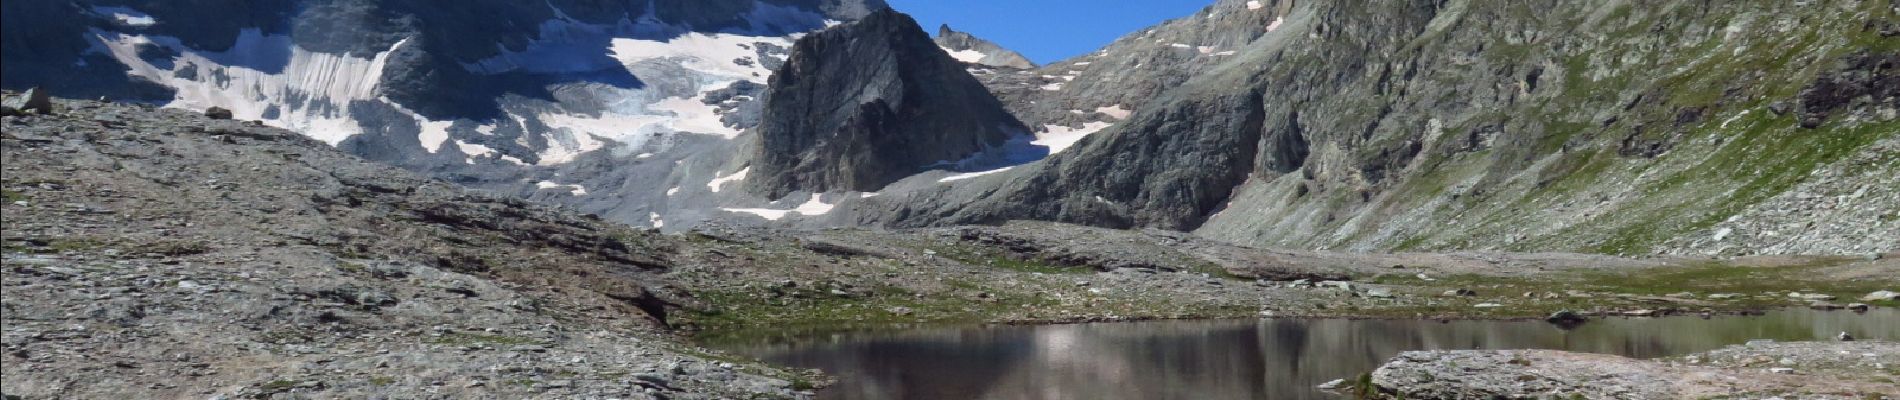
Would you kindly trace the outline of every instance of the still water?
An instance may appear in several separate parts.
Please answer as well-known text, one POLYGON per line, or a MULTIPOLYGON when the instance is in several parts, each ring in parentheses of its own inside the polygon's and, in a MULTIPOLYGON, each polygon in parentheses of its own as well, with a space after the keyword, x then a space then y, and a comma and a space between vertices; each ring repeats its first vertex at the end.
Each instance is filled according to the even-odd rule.
POLYGON ((822 399, 1333 399, 1313 387, 1325 382, 1369 372, 1400 351, 1430 349, 1556 349, 1649 358, 1702 352, 1755 339, 1796 340, 1831 340, 1843 330, 1863 339, 1900 340, 1900 310, 1882 309, 1864 313, 1785 310, 1752 317, 1629 319, 1596 320, 1568 331, 1541 322, 1291 319, 1211 321, 1171 321, 1069 325, 944 328, 894 332, 831 334, 778 342, 727 344, 726 349, 782 365, 821 369, 839 378, 839 383, 818 393, 822 399))

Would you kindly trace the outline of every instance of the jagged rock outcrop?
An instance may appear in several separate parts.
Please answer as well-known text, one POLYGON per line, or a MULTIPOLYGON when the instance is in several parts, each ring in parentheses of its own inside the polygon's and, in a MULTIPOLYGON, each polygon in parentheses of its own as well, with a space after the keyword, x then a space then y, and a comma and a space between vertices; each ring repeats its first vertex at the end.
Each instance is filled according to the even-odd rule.
POLYGON ((946 24, 941 26, 934 41, 953 57, 962 62, 987 66, 1021 69, 1032 69, 1038 67, 1035 63, 1019 53, 968 33, 954 30, 946 24))
POLYGON ((874 13, 853 24, 830 29, 800 38, 786 64, 773 75, 765 96, 765 105, 751 160, 752 172, 746 184, 750 191, 776 199, 792 192, 872 191, 933 166, 950 164, 1000 146, 1011 136, 1024 133, 1021 123, 1005 111, 995 98, 955 60, 943 52, 909 16, 889 10, 874 13))
MULTIPOLYGON (((991 84, 1024 118, 1043 125, 1095 119, 1088 104, 1049 106, 1065 99, 1125 99, 1133 115, 1041 163, 987 176, 868 200, 859 222, 909 227, 1038 218, 1106 226, 1187 229, 1218 239, 1256 245, 1312 248, 1565 250, 1628 254, 1682 251, 1670 243, 1698 236, 1787 237, 1786 232, 1715 232, 1711 227, 1781 225, 1785 211, 1744 211, 1819 179, 1847 179, 1827 186, 1851 194, 1865 207, 1894 211, 1892 189, 1857 165, 1893 160, 1891 146, 1874 146, 1900 132, 1900 116, 1887 82, 1897 12, 1890 2, 1763 3, 1740 7, 1683 4, 1552 1, 1534 5, 1478 0, 1458 0, 1365 9, 1342 2, 1223 1, 1205 11, 1126 38, 1102 52, 1046 66, 1081 71, 1042 90, 1057 93, 1091 87, 1089 95, 1029 94, 995 79, 991 84), (1166 47, 1218 61, 1169 63, 1155 54, 1166 47), (1167 68, 1187 74, 1088 73, 1107 64, 1124 69, 1167 68), (1230 100, 1258 95, 1257 108, 1233 107, 1230 100), (1740 220, 1757 217, 1779 219, 1759 225, 1740 220), (1852 172, 1819 175, 1832 165, 1852 172), (1832 39, 1788 41, 1789 35, 1832 39)), ((1775 252, 1866 253, 1900 248, 1886 211, 1860 212, 1861 207, 1825 207, 1820 196, 1794 196, 1777 207, 1811 206, 1813 218, 1850 223, 1826 232, 1869 232, 1813 246, 1778 242, 1775 252)), ((1697 245, 1723 252, 1752 252, 1744 246, 1697 245)))

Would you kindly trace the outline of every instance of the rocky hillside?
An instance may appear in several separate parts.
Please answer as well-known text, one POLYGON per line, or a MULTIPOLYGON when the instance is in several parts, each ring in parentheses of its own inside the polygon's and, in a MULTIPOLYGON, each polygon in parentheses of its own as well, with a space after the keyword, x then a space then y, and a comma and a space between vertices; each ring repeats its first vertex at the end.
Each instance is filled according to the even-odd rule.
POLYGON ((887 8, 879 0, 750 0, 468 1, 450 9, 426 2, 375 0, 221 0, 178 2, 85 0, 5 2, 0 37, 5 49, 0 85, 17 91, 40 86, 66 97, 145 101, 193 111, 215 106, 232 110, 235 118, 293 130, 365 158, 464 185, 543 202, 567 204, 614 220, 646 226, 691 226, 703 220, 746 215, 722 212, 719 207, 760 207, 761 200, 708 186, 738 153, 732 140, 758 124, 764 85, 799 36, 887 8))
POLYGON ((957 61, 940 49, 909 16, 885 9, 854 23, 805 36, 797 42, 784 66, 774 74, 765 93, 765 108, 750 162, 755 174, 746 184, 752 191, 776 199, 795 191, 876 191, 888 184, 930 168, 950 167, 992 149, 1000 149, 1010 137, 1027 134, 1025 128, 957 61))
POLYGON ((1032 69, 1037 67, 1034 62, 1019 53, 965 32, 955 31, 948 24, 940 26, 934 41, 955 59, 966 63, 994 67, 1022 69, 1032 69))
POLYGON ((4 334, 4 392, 7 398, 368 398, 395 393, 532 398, 791 398, 801 396, 783 372, 756 367, 739 367, 710 357, 665 331, 691 297, 661 276, 676 267, 667 238, 521 200, 488 196, 346 155, 316 140, 247 122, 207 119, 189 112, 120 104, 59 101, 54 115, 6 116, 4 122, 4 334))
POLYGON ((1062 104, 1064 98, 1121 99, 1133 114, 1045 161, 983 177, 869 199, 859 208, 862 222, 894 226, 942 225, 1040 219, 1108 226, 1189 230, 1208 237, 1253 245, 1364 250, 1435 249, 1567 250, 1627 254, 1667 252, 1750 253, 1865 253, 1900 249, 1900 192, 1895 191, 1900 100, 1893 92, 1900 35, 1900 3, 1889 1, 1773 2, 1725 5, 1666 2, 1549 1, 1529 3, 1455 0, 1366 9, 1343 2, 1223 1, 1203 12, 1130 36, 1098 53, 1044 68, 1083 68, 1042 92, 1088 91, 1086 95, 1025 94, 1007 78, 990 84, 1030 124, 1101 120, 1086 104, 1062 104), (1124 69, 1164 68, 1164 73, 1085 73, 1105 63, 1124 69), (1182 49, 1181 57, 1219 61, 1164 63, 1164 48, 1182 49))

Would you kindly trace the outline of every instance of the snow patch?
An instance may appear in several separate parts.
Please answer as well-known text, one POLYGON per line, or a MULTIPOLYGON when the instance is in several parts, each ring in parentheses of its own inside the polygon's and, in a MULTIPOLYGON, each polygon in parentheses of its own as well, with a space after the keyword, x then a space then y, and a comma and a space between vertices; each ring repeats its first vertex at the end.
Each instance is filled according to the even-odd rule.
POLYGON ((1104 114, 1118 120, 1123 120, 1132 115, 1132 110, 1127 109, 1124 105, 1118 104, 1113 106, 1097 107, 1093 112, 1104 114))
MULTIPOLYGON (((655 122, 664 117, 649 115, 631 115, 616 113, 603 113, 597 116, 590 116, 561 113, 539 115, 539 120, 551 130, 545 134, 548 139, 547 148, 541 152, 539 165, 554 165, 569 162, 581 154, 603 148, 608 144, 601 137, 610 137, 622 139, 637 139, 632 135, 616 134, 629 131, 630 127, 640 127, 655 122)), ((638 146, 644 140, 626 140, 632 146, 638 146)))
POLYGON ((118 24, 124 26, 141 28, 155 25, 158 21, 153 17, 146 13, 127 7, 94 6, 91 10, 97 15, 113 19, 118 24))
POLYGON ((650 225, 654 228, 663 228, 665 224, 660 215, 657 213, 650 212, 649 219, 650 225))
POLYGON ((1087 122, 1080 128, 1075 128, 1059 125, 1044 125, 1047 131, 1037 134, 1032 144, 1048 148, 1050 154, 1056 154, 1072 146, 1084 137, 1114 125, 1108 122, 1087 122))
POLYGON ((743 65, 735 61, 742 59, 757 59, 757 52, 751 48, 757 43, 763 42, 790 48, 792 42, 780 37, 766 37, 729 34, 709 34, 693 32, 664 41, 620 38, 612 39, 609 55, 624 65, 632 65, 644 61, 658 59, 676 60, 683 67, 713 76, 724 77, 734 80, 751 80, 762 84, 773 72, 756 60, 743 65))
POLYGON ((288 36, 265 35, 259 29, 245 29, 240 31, 231 48, 220 53, 192 50, 173 37, 133 35, 95 30, 87 38, 94 41, 96 51, 103 52, 128 67, 128 75, 173 88, 176 94, 167 107, 197 110, 214 106, 230 109, 237 120, 264 120, 269 125, 293 130, 333 145, 362 132, 349 113, 351 103, 358 101, 381 101, 378 88, 390 55, 407 43, 407 38, 368 59, 338 54, 312 52, 293 45, 288 36), (146 46, 166 47, 179 54, 166 66, 161 67, 139 56, 139 49, 146 46))
POLYGON ((1285 19, 1284 17, 1279 17, 1265 28, 1267 32, 1272 32, 1278 29, 1283 23, 1285 19))
POLYGON ((460 140, 454 140, 454 142, 460 152, 468 156, 473 157, 486 156, 491 155, 495 152, 492 148, 478 144, 473 144, 460 140))
POLYGON ((571 195, 578 196, 584 196, 588 193, 584 186, 575 184, 559 184, 548 181, 541 181, 536 184, 538 189, 566 189, 571 195))
POLYGON ((1251 0, 1246 3, 1247 8, 1250 10, 1258 10, 1264 8, 1264 4, 1260 1, 1256 0, 1251 0))
POLYGON ((951 182, 955 181, 962 180, 998 173, 1010 170, 1015 167, 1011 166, 991 170, 956 174, 940 179, 939 183, 951 182))
POLYGON ((974 50, 953 50, 949 48, 940 46, 941 48, 953 58, 964 63, 974 64, 978 63, 987 56, 980 51, 974 50))
POLYGON ((705 92, 691 99, 675 97, 665 99, 653 104, 649 108, 656 111, 673 113, 674 117, 660 122, 662 126, 676 132, 688 132, 718 135, 729 140, 736 137, 742 132, 725 125, 717 108, 704 102, 705 92))
POLYGON ((723 186, 729 183, 737 181, 743 181, 749 172, 749 166, 735 173, 726 176, 716 177, 707 184, 711 191, 716 193, 721 191, 723 186))
POLYGON ((449 141, 448 129, 453 125, 453 121, 433 121, 386 98, 379 98, 400 112, 412 118, 420 128, 417 138, 421 146, 429 153, 435 153, 439 152, 443 144, 449 141))
POLYGON ((1040 87, 1041 90, 1050 91, 1058 91, 1062 90, 1064 86, 1064 82, 1053 82, 1040 87))
POLYGON ((755 208, 721 208, 721 210, 737 213, 752 214, 773 221, 779 220, 790 214, 797 214, 803 216, 818 216, 828 214, 836 205, 823 202, 819 194, 812 194, 810 199, 792 209, 786 210, 755 208))

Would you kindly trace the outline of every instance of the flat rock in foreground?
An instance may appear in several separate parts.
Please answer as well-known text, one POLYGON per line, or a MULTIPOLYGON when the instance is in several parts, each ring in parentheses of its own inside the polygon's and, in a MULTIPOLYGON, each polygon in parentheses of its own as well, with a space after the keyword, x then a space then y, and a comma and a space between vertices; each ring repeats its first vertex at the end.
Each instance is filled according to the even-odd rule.
POLYGON ((1840 399, 1890 398, 1900 394, 1900 385, 1894 382, 1900 375, 1900 342, 1842 342, 1838 343, 1760 343, 1736 346, 1680 358, 1645 360, 1606 355, 1543 350, 1473 351, 1419 351, 1402 353, 1372 374, 1372 384, 1386 395, 1399 398, 1460 399, 1551 398, 1634 399, 1765 398, 1840 399))

